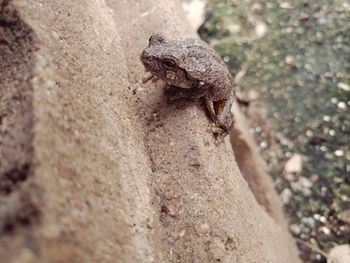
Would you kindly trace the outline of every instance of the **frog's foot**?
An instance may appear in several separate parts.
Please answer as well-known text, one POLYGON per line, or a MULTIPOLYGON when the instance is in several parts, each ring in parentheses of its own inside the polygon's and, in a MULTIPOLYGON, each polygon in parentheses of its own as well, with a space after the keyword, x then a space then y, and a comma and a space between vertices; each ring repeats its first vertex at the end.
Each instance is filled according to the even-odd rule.
POLYGON ((207 129, 208 132, 213 134, 213 135, 215 139, 215 144, 218 145, 219 145, 228 134, 228 133, 225 129, 221 128, 218 124, 214 123, 210 123, 207 129))

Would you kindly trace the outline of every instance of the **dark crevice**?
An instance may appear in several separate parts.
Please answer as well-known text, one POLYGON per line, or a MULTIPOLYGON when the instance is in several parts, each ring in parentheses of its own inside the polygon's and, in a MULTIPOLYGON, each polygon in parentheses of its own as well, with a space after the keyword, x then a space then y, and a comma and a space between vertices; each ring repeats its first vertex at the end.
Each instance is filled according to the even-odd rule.
POLYGON ((18 185, 27 180, 30 174, 30 169, 32 156, 32 140, 33 136, 32 131, 33 122, 32 103, 32 87, 30 81, 32 77, 31 71, 33 60, 33 48, 34 44, 32 30, 20 18, 15 8, 11 5, 11 1, 0 1, 0 70, 0 114, 1 118, 0 127, 0 194, 6 193, 7 194, 11 193, 18 185))
POLYGON ((22 165, 16 165, 11 169, 3 174, 0 181, 0 193, 10 194, 14 189, 15 190, 17 185, 25 181, 28 177, 30 168, 30 164, 29 163, 25 163, 22 165))
POLYGON ((20 17, 20 16, 10 0, 0 1, 0 119, 0 234, 9 234, 19 229, 30 226, 40 220, 39 200, 38 196, 40 191, 30 179, 32 174, 33 165, 32 161, 33 148, 32 150, 33 132, 33 90, 31 82, 32 76, 32 70, 34 62, 34 36, 31 29, 20 17))
POLYGON ((35 189, 30 189, 19 192, 15 192, 6 199, 0 202, 0 234, 10 234, 19 229, 23 227, 28 227, 35 223, 38 223, 40 220, 40 211, 38 203, 39 201, 38 194, 39 190, 35 195, 31 192, 35 189))

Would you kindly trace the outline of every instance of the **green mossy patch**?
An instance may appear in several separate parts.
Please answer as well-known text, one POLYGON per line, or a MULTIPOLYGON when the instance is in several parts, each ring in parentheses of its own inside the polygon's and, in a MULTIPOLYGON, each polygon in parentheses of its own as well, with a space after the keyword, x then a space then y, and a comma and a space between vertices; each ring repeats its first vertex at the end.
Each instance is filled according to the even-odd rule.
MULTIPOLYGON (((239 85, 239 89, 244 93, 254 90, 259 93, 259 99, 265 103, 268 114, 266 121, 277 137, 282 137, 292 143, 286 144, 279 142, 277 147, 272 147, 274 140, 258 133, 259 140, 265 140, 267 147, 262 148, 262 153, 275 180, 277 192, 281 193, 288 188, 292 195, 285 205, 285 210, 289 216, 294 235, 317 246, 327 252, 336 245, 350 243, 350 226, 339 216, 350 207, 350 29, 350 4, 346 1, 244 1, 212 0, 208 2, 206 23, 199 30, 201 37, 215 48, 230 68, 233 75, 245 66, 247 70, 239 85), (287 175, 283 165, 294 153, 304 156, 302 170, 295 174, 287 175), (297 186, 301 179, 311 184, 297 186)), ((326 262, 324 258, 304 247, 300 247, 305 262, 326 262)))

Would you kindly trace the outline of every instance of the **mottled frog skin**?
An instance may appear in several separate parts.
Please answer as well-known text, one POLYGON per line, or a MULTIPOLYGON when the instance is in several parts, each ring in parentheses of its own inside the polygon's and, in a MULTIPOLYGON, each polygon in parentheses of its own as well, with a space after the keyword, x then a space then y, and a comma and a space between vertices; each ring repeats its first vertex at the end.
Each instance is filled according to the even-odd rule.
POLYGON ((151 72, 152 76, 146 80, 153 78, 164 80, 169 86, 174 86, 180 88, 173 99, 184 98, 196 99, 201 98, 205 98, 207 108, 214 123, 211 130, 215 134, 222 138, 227 135, 229 131, 234 126, 234 117, 230 110, 234 100, 233 79, 228 69, 223 61, 208 44, 198 39, 187 38, 176 40, 166 40, 161 34, 157 33, 150 37, 148 46, 143 51, 140 58, 147 71, 151 72))

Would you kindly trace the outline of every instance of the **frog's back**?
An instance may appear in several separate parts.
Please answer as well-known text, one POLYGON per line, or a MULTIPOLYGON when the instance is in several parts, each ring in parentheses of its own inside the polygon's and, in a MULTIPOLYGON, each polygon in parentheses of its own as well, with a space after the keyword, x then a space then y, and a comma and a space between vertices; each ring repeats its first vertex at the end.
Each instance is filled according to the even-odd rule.
POLYGON ((196 59, 204 58, 216 61, 217 63, 227 67, 223 60, 220 57, 211 46, 210 46, 205 42, 199 39, 189 38, 183 38, 185 39, 175 40, 177 46, 180 47, 183 51, 184 56, 198 58, 196 59))
POLYGON ((213 49, 206 43, 198 39, 186 38, 188 39, 175 40, 176 46, 180 56, 180 65, 187 73, 191 78, 205 83, 211 87, 211 91, 208 95, 215 100, 218 100, 227 97, 232 92, 233 86, 233 79, 226 65, 213 49))

